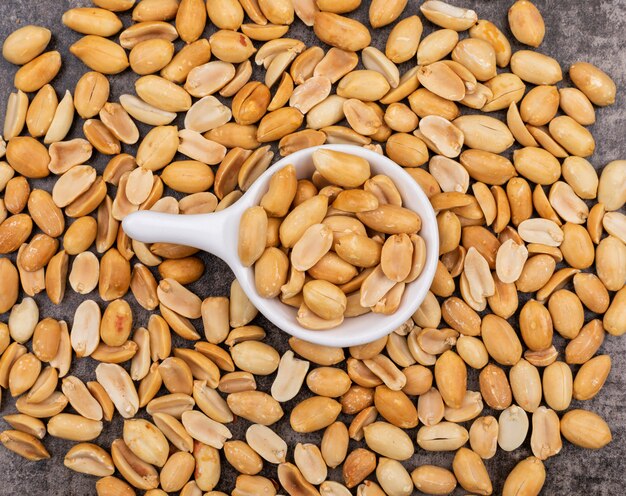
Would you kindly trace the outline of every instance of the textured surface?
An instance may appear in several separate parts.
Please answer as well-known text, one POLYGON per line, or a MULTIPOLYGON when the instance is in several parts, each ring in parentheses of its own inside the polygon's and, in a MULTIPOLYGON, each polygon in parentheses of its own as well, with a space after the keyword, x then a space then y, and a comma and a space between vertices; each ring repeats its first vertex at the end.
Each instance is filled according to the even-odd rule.
MULTIPOLYGON (((615 106, 597 111, 598 122, 592 129, 599 146, 591 161, 599 169, 609 161, 626 157, 624 134, 626 115, 624 91, 626 87, 625 16, 626 0, 584 1, 536 0, 548 27, 546 38, 539 50, 557 58, 565 70, 574 61, 586 60, 598 65, 614 78, 618 86, 618 100, 615 106)), ((623 459, 626 455, 626 357, 626 342, 622 339, 608 336, 600 352, 610 354, 613 360, 613 370, 601 394, 589 402, 572 404, 596 411, 606 419, 612 427, 614 439, 609 446, 598 452, 582 450, 565 442, 561 454, 546 462, 548 477, 542 495, 581 494, 615 495, 624 493, 623 459)), ((40 463, 29 463, 4 449, 0 449, 0 496, 18 493, 40 496, 95 494, 95 479, 66 470, 62 464, 63 455, 73 443, 47 437, 45 443, 54 458, 40 463)), ((53 83, 60 97, 66 88, 72 90, 76 81, 87 69, 68 52, 68 47, 80 36, 61 25, 60 17, 67 8, 90 5, 87 0, 5 0, 0 3, 0 38, 4 39, 12 30, 27 24, 40 24, 53 30, 52 48, 62 51, 64 65, 60 74, 53 83)), ((206 275, 191 288, 202 297, 227 294, 232 275, 224 263, 206 255, 206 275)), ((512 453, 498 452, 494 459, 486 462, 494 483, 494 494, 500 494, 504 479, 515 463, 531 454, 527 441, 522 448, 512 453)), ((455 4, 476 9, 480 17, 492 20, 510 36, 505 14, 512 0, 456 0, 455 4)), ((68 288, 64 303, 57 307, 51 305, 45 296, 37 298, 42 315, 72 321, 73 312, 82 299, 68 288)), ((419 464, 432 463, 450 467, 453 453, 433 454, 420 450, 406 465, 410 470, 419 464)), ((0 66, 0 105, 2 108, 11 89, 15 68, 2 59, 0 66)), ((275 427, 293 448, 297 442, 319 442, 320 434, 294 435, 285 419, 275 427)), ((121 94, 132 91, 133 75, 127 74, 111 77, 112 101, 121 94)), ((282 352, 287 349, 286 336, 259 317, 255 322, 267 329, 269 342, 282 352)), ((301 39, 309 46, 318 42, 312 31, 297 20, 287 35, 301 39)), ((106 427, 98 442, 107 448, 113 439, 121 435, 122 422, 116 413, 115 421, 106 427)), ((90 358, 74 363, 71 373, 92 381, 95 363, 90 358)), ((223 460, 223 478, 218 488, 229 493, 234 485, 234 473, 223 460)), ((373 32, 373 44, 383 50, 390 27, 373 32)), ((0 416, 15 412, 13 402, 5 391, 0 416)), ((148 313, 135 305, 134 313, 136 325, 146 325, 148 313)), ((232 428, 235 438, 241 438, 249 422, 239 419, 232 428)), ((352 15, 367 23, 367 1, 352 15)), ((420 2, 410 0, 402 17, 415 14, 420 2)), ((272 376, 258 380, 259 389, 268 390, 272 380, 272 376)), ((99 156, 92 162, 101 173, 106 157, 99 156)), ((32 181, 32 187, 51 187, 50 181, 32 181)), ((72 138, 81 135, 80 122, 73 127, 72 138)), ((267 463, 264 475, 276 477, 272 466, 267 471, 267 463)), ((331 470, 331 478, 339 480, 340 472, 331 470)), ((425 21, 425 35, 434 27, 425 21)), ((129 14, 122 17, 126 26, 130 23, 129 14)), ((469 386, 475 390, 477 386, 474 376, 469 386)), ((285 405, 287 416, 293 404, 285 405)), ((8 427, 0 420, 0 430, 8 427)), ((563 344, 559 341, 556 346, 562 351, 563 344)), ((0 320, 6 321, 7 315, 0 315, 0 320)), ((455 494, 465 494, 458 488, 455 494)), ((560 86, 568 85, 567 78, 560 86)))

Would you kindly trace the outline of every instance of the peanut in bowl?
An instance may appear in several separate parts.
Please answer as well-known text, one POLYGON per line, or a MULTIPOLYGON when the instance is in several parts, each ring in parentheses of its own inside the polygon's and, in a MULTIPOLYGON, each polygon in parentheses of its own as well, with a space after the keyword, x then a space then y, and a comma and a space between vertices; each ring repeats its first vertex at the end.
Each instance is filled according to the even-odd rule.
POLYGON ((180 216, 144 211, 129 215, 122 224, 128 236, 143 242, 169 242, 196 247, 222 258, 231 268, 252 304, 275 325, 289 334, 313 343, 339 347, 351 346, 374 341, 401 326, 418 308, 428 292, 436 270, 438 254, 438 231, 434 212, 427 197, 410 175, 388 158, 360 147, 348 145, 328 145, 299 151, 276 163, 258 179, 240 200, 226 210, 216 213, 180 216), (294 192, 281 184, 291 173, 292 167, 297 179, 311 179, 317 170, 316 181, 322 188, 300 210, 291 208, 294 192), (372 184, 365 189, 355 189, 377 175, 387 185, 395 185, 395 204, 400 197, 403 205, 384 205, 372 191, 372 184), (266 247, 268 219, 285 212, 272 210, 278 207, 290 210, 278 231, 277 246, 266 247), (314 159, 315 152, 324 163, 334 163, 321 175, 314 159), (369 164, 369 170, 359 172, 363 177, 352 176, 364 163, 369 164), (334 182, 345 186, 322 186, 318 179, 325 184, 334 182), (348 224, 360 231, 353 237, 348 224), (345 241, 337 231, 348 230, 345 241), (371 211, 349 212, 365 208, 369 204, 371 211), (370 267, 357 267, 345 259, 370 267), (362 165, 352 168, 346 160, 362 165), (385 265, 379 264, 384 250, 385 265), (268 188, 279 191, 268 196, 268 188), (316 314, 304 301, 316 309, 316 314))

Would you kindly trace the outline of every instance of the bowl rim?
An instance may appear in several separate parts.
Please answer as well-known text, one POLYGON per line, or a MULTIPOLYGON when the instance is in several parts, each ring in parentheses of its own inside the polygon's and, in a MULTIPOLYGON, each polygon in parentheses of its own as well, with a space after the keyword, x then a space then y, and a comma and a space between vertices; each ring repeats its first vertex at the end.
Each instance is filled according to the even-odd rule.
MULTIPOLYGON (((369 343, 389 334, 406 322, 417 310, 427 295, 435 275, 439 256, 439 237, 435 213, 427 196, 415 179, 400 166, 386 156, 356 145, 338 144, 330 144, 307 148, 293 153, 276 162, 257 180, 259 185, 245 203, 258 206, 260 199, 267 189, 261 186, 267 182, 267 177, 293 162, 297 164, 310 158, 316 149, 329 149, 355 155, 366 159, 373 170, 388 166, 395 167, 392 180, 397 184, 400 177, 401 181, 397 186, 401 193, 404 206, 418 212, 423 222, 419 234, 425 238, 427 254, 425 264, 421 274, 416 280, 408 284, 399 309, 391 315, 367 313, 357 317, 351 317, 335 328, 324 330, 310 330, 299 325, 295 319, 296 309, 282 303, 278 297, 270 299, 262 297, 255 291, 253 267, 242 268, 247 280, 247 285, 253 293, 248 295, 257 309, 262 314, 280 330, 297 338, 319 345, 339 347, 346 347, 369 343), (276 315, 275 301, 279 303, 292 316, 290 325, 284 326, 286 317, 282 311, 280 315, 276 315), (362 328, 358 334, 346 334, 346 328, 359 326, 362 328), (407 199, 407 190, 411 193, 407 199), (411 302, 406 301, 410 295, 411 302)), ((301 178, 303 166, 296 165, 296 171, 301 178)), ((234 270, 238 279, 243 275, 240 271, 234 270)))

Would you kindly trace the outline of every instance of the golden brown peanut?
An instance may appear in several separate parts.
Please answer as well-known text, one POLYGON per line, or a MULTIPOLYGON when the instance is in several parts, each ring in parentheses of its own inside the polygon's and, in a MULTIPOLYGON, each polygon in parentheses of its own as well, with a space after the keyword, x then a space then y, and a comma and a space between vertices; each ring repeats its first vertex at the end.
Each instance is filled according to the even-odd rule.
POLYGON ((4 208, 12 214, 19 214, 26 206, 30 192, 30 187, 26 178, 18 176, 10 179, 5 188, 4 193, 4 208))
POLYGON ((430 1, 423 4, 420 8, 425 17, 435 24, 447 28, 459 31, 463 31, 470 28, 476 22, 477 18, 476 13, 472 10, 456 7, 443 2, 434 2, 430 1))
POLYGON ((176 27, 181 39, 187 43, 191 43, 197 40, 201 35, 204 30, 206 22, 207 12, 204 2, 201 0, 181 0, 176 15, 176 27))
POLYGON ((10 370, 8 380, 8 385, 12 396, 15 397, 25 392, 35 384, 41 370, 41 363, 37 357, 31 353, 27 353, 17 358, 13 363, 10 370))
POLYGON ((49 150, 51 160, 49 166, 50 171, 56 174, 61 174, 66 172, 73 167, 84 163, 88 161, 92 154, 93 148, 91 144, 86 139, 77 138, 72 140, 55 142, 50 145, 49 150))
POLYGON ((284 107, 267 114, 260 120, 256 135, 256 139, 262 143, 278 140, 291 133, 300 127, 304 118, 303 114, 297 109, 290 107, 284 107))
POLYGON ((461 153, 460 158, 460 162, 467 170, 470 176, 474 179, 489 185, 502 185, 515 175, 515 169, 509 160, 503 157, 487 151, 470 149, 461 153))
POLYGON ((24 214, 18 214, 9 217, 0 224, 0 253, 5 254, 15 251, 24 243, 30 234, 32 229, 32 221, 28 215, 24 214))
MULTIPOLYGON (((36 137, 45 136, 51 124, 58 105, 58 99, 56 93, 52 87, 47 84, 40 89, 33 99, 26 115, 26 125, 31 136, 36 137)), ((11 136, 5 130, 5 138, 9 139, 11 136)))
POLYGON ((332 13, 328 12, 317 12, 315 15, 315 20, 313 25, 316 36, 322 41, 332 46, 348 51, 357 51, 362 49, 370 44, 371 38, 369 31, 366 26, 355 20, 332 13))
POLYGON ((540 303, 535 300, 529 300, 522 308, 519 319, 521 335, 526 345, 530 350, 537 351, 543 350, 549 347, 552 343, 553 329, 553 323, 550 312, 540 303))
POLYGON ((266 393, 259 391, 244 391, 229 394, 227 398, 228 405, 232 413, 255 423, 263 425, 271 425, 277 422, 283 415, 283 411, 279 403, 266 393))
POLYGON ((31 461, 36 461, 46 459, 51 457, 41 442, 36 438, 30 434, 14 430, 8 430, 0 433, 0 442, 8 449, 31 461))
POLYGON ((340 398, 342 405, 342 412, 350 414, 355 414, 373 406, 374 391, 371 388, 358 385, 352 385, 346 393, 340 398))
POLYGON ((557 159, 546 151, 542 149, 533 147, 528 147, 514 151, 514 162, 516 170, 523 176, 531 181, 544 185, 552 184, 558 179, 560 172, 560 167, 557 159))
POLYGON ((129 55, 129 63, 132 70, 137 74, 142 75, 151 74, 159 71, 169 64, 174 54, 174 46, 170 41, 163 39, 150 39, 138 43, 131 51, 129 55))
MULTIPOLYGON (((294 458, 297 468, 292 470, 294 476, 293 483, 303 487, 310 487, 305 485, 305 481, 311 484, 321 484, 327 477, 327 468, 324 459, 320 450, 316 445, 307 443, 307 444, 298 443, 295 449, 294 458), (302 474, 298 476, 297 470, 302 474)), ((283 482, 290 484, 287 480, 283 482)))
POLYGON ((286 282, 289 263, 287 256, 277 248, 270 247, 264 251, 255 264, 255 282, 257 289, 262 296, 270 298, 280 295, 280 288, 286 282))
POLYGON ((243 11, 242 7, 238 2, 230 0, 211 0, 206 3, 206 7, 209 18, 219 29, 228 29, 237 30, 241 25, 243 21, 243 11))
POLYGON ((553 119, 549 125, 549 130, 552 137, 571 154, 582 157, 586 157, 591 155, 595 149, 595 142, 593 137, 589 131, 569 116, 560 116, 553 119))
POLYGON ((358 213, 357 216, 366 226, 387 234, 393 234, 414 233, 420 230, 421 224, 421 219, 417 214, 403 207, 400 207, 390 204, 381 205, 375 210, 367 212, 358 213))
POLYGON ((596 199, 599 180, 596 172, 592 165, 585 159, 581 157, 567 157, 563 163, 563 176, 566 181, 574 190, 579 197, 585 199, 596 199))
POLYGON ((19 290, 19 278, 18 271, 9 259, 4 256, 0 261, 0 285, 2 289, 0 293, 0 310, 6 312, 10 310, 17 301, 19 290))
POLYGON ((105 253, 101 259, 100 264, 99 291, 102 298, 107 301, 113 300, 126 294, 130 283, 130 265, 117 249, 111 248, 105 253))
POLYGON ((87 72, 77 82, 74 94, 74 104, 79 115, 84 118, 90 118, 96 116, 108 99, 109 93, 109 83, 107 78, 98 72, 87 72))
POLYGON ((5 59, 10 62, 17 65, 23 65, 29 62, 42 53, 49 42, 51 37, 51 31, 43 27, 31 25, 27 25, 14 31, 5 39, 2 49, 2 54, 5 59))
POLYGON ((609 443, 612 439, 612 435, 610 429, 604 420, 599 416, 593 412, 580 409, 575 409, 567 412, 561 419, 561 434, 569 441, 575 445, 590 449, 598 449, 609 443))
MULTIPOLYGON (((15 93, 11 93, 7 101, 6 111, 4 125, 4 139, 7 141, 19 135, 22 131, 26 122, 28 106, 28 98, 24 92, 19 90, 15 93)), ((8 169, 3 176, 3 186, 9 178, 8 169)), ((4 143, 4 152, 6 152, 6 143, 4 143)))
POLYGON ((279 143, 279 151, 282 156, 286 156, 302 149, 323 144, 326 139, 326 134, 320 131, 309 129, 300 131, 284 136, 279 143))
POLYGON ((592 241, 586 229, 579 225, 567 222, 562 228, 564 237, 560 247, 559 247, 565 260, 572 268, 583 269, 590 267, 594 260, 595 255, 592 241))
POLYGON ((402 20, 396 24, 389 35, 386 45, 385 52, 386 56, 394 63, 401 63, 406 61, 415 56, 417 51, 423 28, 421 20, 418 16, 414 15, 402 20))
POLYGON ((480 334, 480 317, 462 300, 456 297, 451 297, 444 302, 441 308, 443 317, 447 324, 459 332, 469 336, 476 336, 480 334))
POLYGON ((311 311, 323 319, 331 320, 342 316, 345 311, 346 305, 346 299, 345 295, 338 287, 331 283, 322 280, 312 281, 305 284, 303 288, 303 293, 304 301, 311 311))
POLYGON ((457 354, 449 350, 442 354, 435 364, 435 380, 445 403, 452 408, 456 408, 460 407, 466 392, 467 372, 465 364, 457 354))
POLYGON ((349 454, 344 463, 342 471, 343 479, 347 487, 351 488, 356 486, 375 470, 376 466, 376 458, 375 454, 368 450, 363 448, 358 448, 349 454))
POLYGON ((175 27, 168 23, 155 21, 153 22, 142 22, 134 24, 120 33, 119 40, 122 47, 130 50, 139 43, 145 40, 159 38, 173 41, 178 37, 178 33, 175 27))
POLYGON ((455 47, 459 40, 459 35, 455 30, 449 29, 436 30, 424 38, 420 43, 417 50, 418 65, 422 66, 430 64, 440 60, 447 56, 455 47))
POLYGON ((33 417, 23 414, 13 414, 4 416, 3 419, 16 430, 33 436, 38 439, 43 439, 47 433, 46 428, 42 421, 33 417))
POLYGON ((292 24, 294 17, 294 8, 291 2, 280 0, 273 2, 266 0, 260 0, 258 3, 263 14, 269 22, 276 24, 292 24))
POLYGON ((484 85, 491 94, 487 94, 487 102, 482 108, 483 112, 488 112, 496 110, 501 110, 509 107, 513 102, 518 103, 524 95, 525 89, 525 84, 516 74, 503 73, 488 81, 484 85))
POLYGON ((133 488, 125 482, 113 476, 107 476, 98 480, 96 484, 96 489, 98 496, 110 496, 115 495, 132 496, 136 494, 133 488))
POLYGON ((523 409, 529 412, 533 412, 538 408, 542 395, 542 391, 541 382, 537 368, 524 359, 520 359, 511 369, 509 373, 509 377, 514 399, 523 409))
POLYGON ((471 450, 466 448, 460 448, 455 455, 452 466, 455 475, 459 483, 465 490, 487 495, 492 493, 492 486, 491 481, 481 458, 471 450))
POLYGON ((509 10, 508 15, 509 25, 516 39, 522 43, 535 47, 537 47, 542 43, 545 33, 545 27, 543 17, 535 5, 531 2, 527 0, 520 0, 515 2, 509 10))
POLYGON ((447 494, 453 491, 457 483, 453 473, 444 468, 432 465, 421 465, 411 472, 411 477, 415 486, 418 490, 427 494, 447 494))
POLYGON ((220 30, 215 33, 208 39, 211 46, 212 53, 220 60, 224 62, 235 63, 240 63, 246 61, 256 50, 251 41, 246 35, 234 31, 226 30, 220 30))
POLYGON ((565 358, 567 363, 574 364, 579 364, 584 363, 592 357, 601 345, 605 336, 602 324, 599 319, 595 319, 586 324, 581 330, 577 337, 568 343, 565 350, 565 358))
POLYGON ((312 432, 323 429, 331 424, 335 421, 341 410, 341 404, 332 399, 319 396, 315 396, 300 403, 292 410, 290 418, 290 424, 295 432, 312 432))
POLYGON ((33 337, 33 352, 42 362, 48 362, 56 356, 60 344, 61 336, 61 328, 56 320, 49 318, 45 318, 37 324, 33 337))
POLYGON ((122 12, 128 10, 133 7, 135 1, 131 0, 94 0, 93 3, 99 7, 109 10, 113 12, 122 12))
POLYGON ((569 366, 562 362, 556 361, 546 367, 543 374, 543 391, 546 402, 552 409, 559 411, 567 409, 571 402, 573 388, 572 390, 573 379, 571 370, 569 366))
POLYGON ((494 153, 501 153, 510 147, 513 143, 514 139, 510 131, 503 123, 496 119, 487 116, 469 115, 459 117, 452 122, 464 133, 464 144, 468 147, 494 153))
POLYGON ((596 273, 606 288, 611 291, 619 291, 623 286, 626 279, 626 270, 624 270, 624 264, 620 262, 626 255, 626 245, 614 236, 608 236, 601 241, 596 250, 596 273))
POLYGON ((244 341, 233 346, 231 353, 234 363, 241 369, 257 375, 268 375, 272 373, 277 369, 279 362, 279 356, 277 352, 267 344, 256 341, 244 341))
POLYGON ((452 52, 452 60, 460 63, 470 71, 478 81, 486 81, 496 76, 496 55, 495 50, 489 42, 476 38, 469 38, 460 41, 456 46, 452 52))
POLYGON ((428 149, 425 143, 419 138, 410 134, 404 133, 392 134, 387 142, 387 152, 390 158, 403 167, 414 167, 422 165, 428 160, 428 149))
POLYGON ((417 115, 406 105, 403 103, 394 102, 388 106, 385 112, 384 120, 387 125, 395 131, 408 133, 415 130, 419 122, 417 115))
POLYGON ((513 365, 518 362, 521 356, 522 348, 519 339, 508 322, 500 317, 493 315, 487 315, 482 319, 481 332, 484 343, 490 355, 499 363, 505 365, 513 365))
POLYGON ((479 376, 480 390, 485 402, 492 408, 499 410, 503 410, 507 408, 511 405, 512 397, 512 393, 506 375, 502 369, 492 364, 488 364, 481 372, 479 376))
POLYGON ((132 13, 132 19, 135 21, 161 21, 170 20, 175 17, 178 7, 178 0, 151 0, 143 1, 138 2, 132 13))
POLYGON ((521 50, 514 53, 510 62, 512 72, 524 81, 538 85, 552 85, 562 80, 562 71, 558 61, 546 55, 536 52, 528 50, 521 50))
POLYGON ((583 92, 576 88, 563 88, 559 90, 560 102, 560 107, 563 112, 573 118, 581 125, 590 125, 594 124, 596 120, 595 111, 591 102, 583 92))
POLYGON ((554 292, 550 297, 548 304, 554 327, 562 336, 568 339, 572 339, 577 336, 584 323, 584 313, 582 305, 579 299, 572 291, 561 289, 554 292))
POLYGON ((14 84, 17 89, 26 92, 35 92, 54 79, 58 73, 61 67, 61 57, 58 51, 52 51, 40 55, 24 65, 15 73, 14 84))
POLYGON ((623 320, 624 308, 623 303, 626 292, 623 288, 615 294, 614 298, 605 315, 603 321, 603 326, 609 334, 620 336, 626 332, 626 327, 623 320))
POLYGON ((244 212, 241 219, 239 229, 239 243, 238 250, 240 259, 245 266, 251 266, 260 258, 264 251, 266 246, 267 218, 265 211, 262 207, 251 207, 244 212))
POLYGON ((611 78, 600 69, 589 63, 581 62, 570 65, 569 71, 570 77, 574 83, 589 99, 593 103, 599 106, 605 106, 613 104, 615 100, 616 88, 615 84, 611 78))
POLYGON ((537 495, 540 493, 546 478, 546 472, 543 463, 538 458, 531 456, 519 462, 508 475, 505 481, 502 491, 503 496, 512 496, 518 494, 537 495))
POLYGON ((46 177, 49 173, 48 166, 50 159, 48 152, 43 145, 33 138, 29 137, 15 137, 8 141, 6 149, 6 157, 9 164, 17 172, 28 178, 39 178, 46 177))
POLYGON ((603 386, 611 370, 611 358, 607 355, 600 355, 593 358, 581 366, 573 382, 573 397, 578 400, 587 400, 593 398, 600 390, 603 386))
POLYGON ((412 402, 404 392, 392 390, 384 385, 376 387, 374 398, 374 403, 380 415, 393 425, 402 429, 409 429, 417 426, 418 420, 418 413, 412 402))
POLYGON ((271 480, 262 476, 257 476, 239 475, 236 480, 235 488, 231 494, 234 496, 246 496, 260 490, 264 493, 273 496, 276 494, 276 490, 271 480))
POLYGON ((447 65, 439 61, 426 66, 422 66, 418 71, 417 77, 420 83, 426 88, 437 95, 445 99, 453 101, 461 101, 465 96, 465 87, 460 77, 447 65))
POLYGON ((178 112, 188 110, 191 106, 191 97, 184 89, 169 81, 158 76, 150 75, 139 78, 135 83, 135 88, 139 97, 149 104, 162 110, 170 112, 178 112))
POLYGON ((109 39, 93 35, 87 35, 75 43, 70 47, 70 52, 77 57, 86 65, 93 70, 105 74, 117 74, 125 70, 129 65, 128 58, 123 48, 109 39))
POLYGON ((475 25, 471 27, 469 31, 470 37, 481 39, 490 43, 494 48, 496 55, 496 60, 499 67, 506 67, 509 63, 511 55, 511 46, 506 36, 498 28, 495 24, 487 20, 479 19, 475 25))
POLYGON ((115 470, 113 462, 110 456, 105 450, 94 444, 88 443, 80 443, 69 450, 66 455, 64 461, 64 465, 72 470, 82 473, 99 476, 111 476, 115 470))
POLYGON ((260 120, 265 113, 270 102, 270 93, 268 87, 259 82, 251 82, 244 85, 242 89, 238 91, 233 100, 232 106, 233 116, 235 120, 238 124, 245 125, 253 124, 260 120))
POLYGON ((599 184, 598 193, 598 199, 608 211, 613 211, 622 207, 626 201, 622 186, 624 183, 624 161, 617 160, 606 165, 602 171, 599 184))
POLYGON ((121 21, 116 15, 109 11, 103 9, 93 8, 74 8, 65 12, 62 17, 62 22, 71 29, 80 33, 108 37, 115 35, 123 27, 121 21))
POLYGON ((261 458, 248 444, 243 441, 235 440, 237 441, 227 441, 224 445, 224 453, 227 460, 238 472, 247 475, 255 475, 259 473, 263 466, 263 462, 261 458))
POLYGON ((548 124, 554 117, 558 109, 559 101, 559 94, 555 86, 537 86, 528 92, 520 104, 520 114, 523 121, 534 126, 542 126, 548 124))
POLYGON ((364 432, 365 440, 368 447, 380 455, 397 460, 405 460, 409 458, 413 455, 414 450, 412 442, 405 431, 391 424, 383 422, 375 422, 364 427, 364 432))
POLYGON ((379 0, 375 0, 370 4, 369 15, 370 24, 374 28, 379 28, 388 25, 397 19, 402 13, 407 3, 406 0, 394 0, 390 2, 386 2, 379 0))

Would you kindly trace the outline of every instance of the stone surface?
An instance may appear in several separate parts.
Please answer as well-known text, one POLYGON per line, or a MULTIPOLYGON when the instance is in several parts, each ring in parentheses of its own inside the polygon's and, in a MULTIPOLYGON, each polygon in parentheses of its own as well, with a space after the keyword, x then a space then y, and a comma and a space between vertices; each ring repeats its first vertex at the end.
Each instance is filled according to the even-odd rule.
MULTIPOLYGON (((582 60, 597 64, 614 78, 618 86, 618 99, 615 106, 597 111, 598 122, 592 129, 598 145, 591 161, 599 169, 611 160, 626 158, 625 124, 626 56, 624 50, 626 43, 626 0, 594 1, 574 0, 567 2, 556 0, 535 0, 546 21, 547 31, 545 40, 539 51, 557 57, 565 71, 571 63, 582 60)), ((573 406, 591 409, 604 417, 612 428, 614 440, 609 446, 598 452, 587 451, 565 443, 560 455, 545 462, 548 476, 542 495, 579 494, 615 495, 624 493, 623 459, 626 455, 626 364, 624 339, 608 336, 599 353, 610 353, 613 360, 613 370, 601 394, 589 402, 574 402, 573 406)), ((95 494, 94 478, 75 473, 62 466, 63 456, 73 443, 49 437, 44 442, 54 458, 40 463, 30 463, 0 447, 0 496, 19 493, 34 496, 78 495, 95 494)), ((88 69, 68 52, 68 47, 81 36, 61 25, 61 15, 67 8, 90 5, 87 0, 5 0, 0 3, 0 38, 4 39, 13 30, 27 24, 43 25, 54 31, 50 48, 60 50, 63 56, 63 68, 53 83, 60 96, 66 88, 72 90, 76 81, 88 69)), ((205 276, 191 288, 202 297, 227 294, 232 275, 224 263, 210 256, 203 256, 207 268, 205 276)), ((498 452, 486 465, 494 482, 494 494, 500 494, 504 478, 516 463, 530 454, 529 440, 515 453, 498 452)), ((455 0, 455 4, 476 9, 480 17, 492 20, 510 36, 505 14, 513 0, 455 0)), ((42 315, 72 321, 74 310, 82 298, 69 289, 61 306, 52 306, 44 295, 37 298, 42 315)), ((410 469, 429 462, 450 468, 454 453, 431 454, 421 450, 405 465, 410 469)), ((11 90, 15 67, 1 59, 0 65, 0 115, 11 90)), ((319 442, 320 434, 294 435, 286 418, 275 427, 292 448, 298 442, 319 442)), ((267 340, 283 353, 287 348, 287 337, 261 317, 255 322, 268 330, 267 340)), ((133 77, 129 72, 110 78, 113 101, 122 93, 132 92, 133 77)), ((122 419, 116 414, 114 422, 106 427, 98 443, 108 448, 113 440, 121 435, 122 419)), ((309 46, 318 42, 311 29, 296 20, 288 35, 302 40, 309 46)), ((85 359, 74 363, 71 373, 88 380, 95 379, 93 359, 85 359)), ((236 474, 223 459, 223 477, 218 488, 228 493, 233 489, 236 474)), ((373 44, 383 50, 390 26, 373 32, 373 44)), ((15 413, 14 402, 5 390, 0 415, 15 413)), ((138 326, 147 324, 148 313, 134 304, 135 321, 138 326)), ((231 426, 236 438, 242 438, 248 422, 239 419, 231 426)), ((367 23, 368 1, 351 15, 367 23)), ((416 14, 420 2, 409 0, 403 16, 416 14)), ((100 154, 92 163, 101 172, 108 159, 100 154)), ((32 187, 51 188, 51 180, 31 181, 32 187)), ((269 390, 272 376, 259 379, 259 389, 269 390)), ((71 132, 72 137, 80 136, 82 123, 76 122, 71 132)), ((275 478, 275 469, 267 464, 262 474, 275 478)), ((339 481, 340 471, 330 471, 330 477, 339 481)), ((432 31, 433 26, 425 20, 425 35, 432 31)), ((475 390, 477 383, 474 373, 469 386, 475 390)), ((130 14, 123 17, 125 26, 130 25, 130 14)), ((291 402, 284 406, 287 414, 293 406, 291 402)), ((9 427, 0 420, 0 431, 9 427)), ((178 340, 177 346, 191 345, 178 340)), ((0 316, 0 321, 6 321, 7 314, 0 316)), ((569 85, 567 78, 559 86, 569 85)), ((458 488, 454 494, 465 494, 458 488)), ((207 37, 215 29, 208 28, 207 37)), ((514 42, 514 50, 522 47, 514 42)), ((90 297, 99 299, 95 292, 90 297)))

